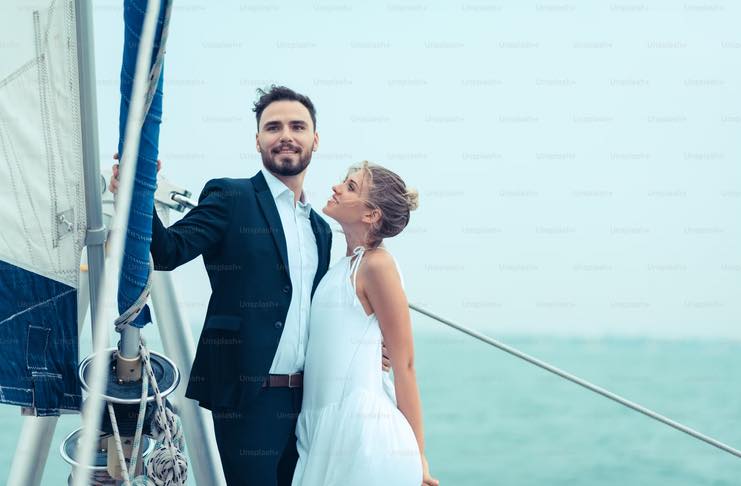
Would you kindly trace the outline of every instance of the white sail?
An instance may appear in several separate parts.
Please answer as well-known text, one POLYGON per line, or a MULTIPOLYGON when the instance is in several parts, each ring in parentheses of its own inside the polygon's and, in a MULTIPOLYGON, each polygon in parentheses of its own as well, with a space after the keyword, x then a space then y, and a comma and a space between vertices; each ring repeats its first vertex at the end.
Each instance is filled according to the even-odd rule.
POLYGON ((79 263, 86 227, 81 149, 80 104, 74 10, 74 2, 59 0, 3 0, 0 5, 0 189, 0 260, 73 287, 78 288, 79 263))

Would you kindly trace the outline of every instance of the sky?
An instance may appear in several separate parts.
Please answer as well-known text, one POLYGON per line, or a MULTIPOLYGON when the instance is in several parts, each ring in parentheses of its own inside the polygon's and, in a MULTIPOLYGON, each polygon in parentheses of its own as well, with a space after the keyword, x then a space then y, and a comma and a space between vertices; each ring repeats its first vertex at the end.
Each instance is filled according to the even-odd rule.
MULTIPOLYGON (((595 2, 469 1, 381 2, 230 1, 211 2, 177 1, 174 6, 165 67, 164 117, 160 141, 163 175, 197 195, 210 178, 253 176, 261 165, 254 143, 255 119, 251 110, 257 88, 281 83, 310 96, 317 108, 320 145, 309 168, 304 190, 318 211, 349 166, 366 159, 394 170, 420 192, 420 206, 406 231, 386 243, 401 265, 410 302, 491 335, 623 336, 680 339, 741 339, 741 261, 740 112, 741 74, 738 65, 741 41, 737 26, 741 5, 731 1, 697 2, 595 2)), ((123 28, 121 1, 96 0, 94 8, 97 89, 102 167, 108 168, 117 143, 118 87, 123 28)), ((210 289, 200 258, 175 271, 184 310, 197 328, 203 320, 210 289)), ((346 253, 343 237, 334 235, 333 261, 346 253)), ((426 331, 436 329, 423 316, 413 317, 426 331)))

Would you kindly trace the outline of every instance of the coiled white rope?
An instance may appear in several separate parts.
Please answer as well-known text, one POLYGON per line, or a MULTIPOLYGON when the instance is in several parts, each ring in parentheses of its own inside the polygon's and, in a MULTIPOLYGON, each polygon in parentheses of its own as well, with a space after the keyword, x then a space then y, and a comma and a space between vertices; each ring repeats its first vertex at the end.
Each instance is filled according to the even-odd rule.
POLYGON ((188 462, 183 450, 184 446, 182 423, 179 417, 170 409, 166 407, 157 383, 156 377, 151 365, 150 356, 144 338, 140 340, 140 354, 144 368, 144 372, 142 376, 142 393, 130 464, 128 468, 116 419, 112 404, 108 402, 108 409, 114 434, 114 440, 125 486, 147 485, 152 486, 184 486, 187 480, 188 462), (146 407, 146 400, 150 379, 156 402, 156 408, 151 425, 152 435, 159 442, 146 465, 146 475, 137 477, 132 482, 130 478, 135 474, 138 452, 142 435, 143 423, 146 407))
POLYGON ((160 441, 147 464, 147 476, 158 486, 184 486, 187 479, 188 464, 186 456, 179 446, 183 446, 183 435, 181 426, 175 427, 175 423, 179 423, 179 418, 172 412, 165 407, 150 361, 150 355, 143 337, 141 337, 140 352, 145 371, 149 375, 157 406, 151 429, 156 430, 156 434, 160 440, 164 431, 164 440, 160 441), (172 434, 174 429, 177 434, 172 434))

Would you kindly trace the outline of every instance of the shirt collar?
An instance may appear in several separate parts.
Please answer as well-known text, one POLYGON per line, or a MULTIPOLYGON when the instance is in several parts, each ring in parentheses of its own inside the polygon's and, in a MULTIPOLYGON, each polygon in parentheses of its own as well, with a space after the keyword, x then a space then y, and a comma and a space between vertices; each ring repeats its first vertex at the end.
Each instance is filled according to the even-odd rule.
MULTIPOLYGON (((262 167, 261 171, 265 179, 269 189, 274 199, 277 200, 281 197, 290 197, 291 204, 293 203, 294 197, 294 192, 272 173, 264 167, 262 167), (289 196, 284 196, 287 192, 289 196)), ((301 207, 306 207, 308 211, 312 208, 306 196, 306 192, 302 190, 298 206, 301 207)))

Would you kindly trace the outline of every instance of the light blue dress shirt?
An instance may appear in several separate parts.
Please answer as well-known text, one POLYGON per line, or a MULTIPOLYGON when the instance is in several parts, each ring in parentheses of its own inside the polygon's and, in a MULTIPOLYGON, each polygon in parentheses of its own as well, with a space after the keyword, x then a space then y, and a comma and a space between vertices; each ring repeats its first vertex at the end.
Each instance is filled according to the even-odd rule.
POLYGON ((311 292, 318 265, 318 253, 316 239, 311 226, 310 217, 311 206, 302 191, 300 201, 294 205, 294 193, 279 179, 263 167, 262 172, 277 207, 286 241, 289 271, 292 288, 291 300, 280 340, 269 373, 274 374, 289 374, 303 371, 308 333, 308 324, 310 313, 311 292))

